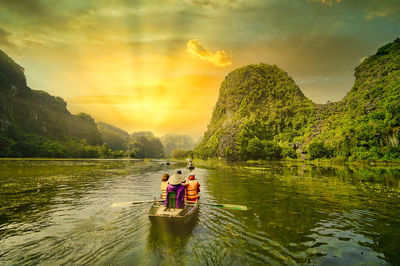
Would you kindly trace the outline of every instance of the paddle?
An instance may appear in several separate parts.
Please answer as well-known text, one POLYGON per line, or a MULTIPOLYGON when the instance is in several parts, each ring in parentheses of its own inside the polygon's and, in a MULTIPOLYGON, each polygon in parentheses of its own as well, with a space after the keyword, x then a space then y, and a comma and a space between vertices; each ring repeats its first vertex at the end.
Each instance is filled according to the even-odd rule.
MULTIPOLYGON (((248 210, 247 206, 240 205, 224 204, 211 203, 199 202, 199 204, 203 205, 207 205, 215 207, 233 210, 239 210, 246 211, 248 210)), ((164 202, 164 200, 163 199, 160 199, 156 200, 148 200, 144 201, 128 202, 113 203, 111 206, 112 208, 117 207, 128 207, 134 204, 151 203, 156 201, 157 202, 164 202)))
POLYGON ((201 205, 207 205, 220 208, 235 210, 241 210, 246 211, 248 210, 247 206, 240 205, 224 204, 220 204, 206 203, 200 202, 201 205))
POLYGON ((149 200, 143 201, 129 202, 125 202, 113 203, 111 206, 112 208, 117 207, 127 207, 131 205, 145 203, 151 203, 156 201, 157 202, 164 202, 164 200, 163 199, 160 199, 156 200, 149 200))

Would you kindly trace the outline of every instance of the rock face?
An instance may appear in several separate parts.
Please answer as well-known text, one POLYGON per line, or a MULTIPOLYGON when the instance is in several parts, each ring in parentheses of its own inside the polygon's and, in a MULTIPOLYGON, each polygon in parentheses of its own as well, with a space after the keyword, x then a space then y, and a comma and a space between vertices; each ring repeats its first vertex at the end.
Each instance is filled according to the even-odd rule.
POLYGON ((32 90, 27 86, 23 68, 17 64, 9 57, 4 52, 0 51, 0 143, 2 147, 0 151, 0 156, 5 156, 6 151, 12 143, 21 142, 31 143, 33 141, 39 144, 49 140, 53 140, 64 141, 69 138, 78 140, 85 139, 89 145, 93 145, 102 144, 100 134, 94 121, 89 115, 83 113, 76 115, 72 115, 66 108, 67 104, 62 98, 53 96, 44 91, 32 90))
POLYGON ((271 147, 280 146, 282 157, 294 157, 292 150, 306 151, 309 144, 322 140, 333 156, 342 156, 354 159, 382 158, 393 159, 397 151, 390 148, 398 148, 398 141, 400 125, 400 39, 379 48, 376 54, 364 60, 355 70, 356 81, 353 87, 342 101, 323 105, 315 104, 304 95, 292 79, 283 71, 274 65, 263 64, 246 66, 230 72, 221 85, 218 99, 209 125, 202 142, 195 150, 198 158, 221 157, 231 160, 265 159, 271 147))
POLYGON ((311 100, 307 99, 293 80, 283 71, 274 65, 260 64, 242 67, 230 73, 223 82, 221 86, 218 100, 214 110, 210 124, 198 151, 201 157, 211 157, 216 156, 234 160, 250 159, 244 153, 251 139, 285 141, 289 143, 294 143, 295 138, 305 133, 304 130, 310 119, 315 118, 315 106, 311 100))

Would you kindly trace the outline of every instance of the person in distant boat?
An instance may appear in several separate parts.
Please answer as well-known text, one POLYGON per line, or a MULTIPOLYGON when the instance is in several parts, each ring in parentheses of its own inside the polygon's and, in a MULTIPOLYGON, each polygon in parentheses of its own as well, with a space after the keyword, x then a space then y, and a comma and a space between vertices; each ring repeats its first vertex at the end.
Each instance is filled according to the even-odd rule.
POLYGON ((162 177, 161 186, 161 199, 165 199, 166 198, 167 190, 169 176, 166 172, 162 177))
POLYGON ((180 170, 178 170, 175 174, 170 177, 168 181, 169 183, 167 187, 166 200, 165 198, 164 204, 167 208, 168 204, 168 197, 170 192, 176 192, 176 195, 175 208, 184 208, 185 196, 185 188, 188 184, 189 183, 184 183, 185 179, 180 170))
POLYGON ((198 193, 200 192, 200 185, 196 178, 195 179, 195 174, 191 173, 187 181, 187 185, 185 188, 185 192, 186 200, 188 201, 195 202, 200 197, 198 193))

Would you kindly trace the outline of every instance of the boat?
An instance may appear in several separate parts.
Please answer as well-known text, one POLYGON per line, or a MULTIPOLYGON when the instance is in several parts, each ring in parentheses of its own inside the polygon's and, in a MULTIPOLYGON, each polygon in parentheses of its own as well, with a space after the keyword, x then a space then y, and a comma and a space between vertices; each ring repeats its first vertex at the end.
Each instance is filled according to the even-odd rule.
POLYGON ((192 170, 195 168, 192 160, 190 159, 186 159, 187 164, 186 167, 187 169, 192 170))
POLYGON ((182 223, 187 224, 191 222, 198 212, 199 208, 199 202, 191 203, 185 203, 185 208, 169 208, 164 206, 163 202, 158 201, 154 201, 149 209, 148 213, 149 219, 153 222, 163 222, 178 223, 182 223))

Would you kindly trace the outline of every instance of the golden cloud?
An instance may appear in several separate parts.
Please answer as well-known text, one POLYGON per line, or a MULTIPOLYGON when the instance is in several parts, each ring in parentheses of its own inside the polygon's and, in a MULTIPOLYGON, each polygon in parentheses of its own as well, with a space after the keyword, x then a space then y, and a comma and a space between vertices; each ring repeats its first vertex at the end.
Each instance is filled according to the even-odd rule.
POLYGON ((215 66, 220 67, 224 67, 232 64, 230 57, 224 50, 218 50, 214 53, 211 51, 197 40, 195 39, 191 39, 193 40, 189 40, 186 46, 187 47, 186 51, 193 57, 197 59, 204 60, 214 64, 215 66))

